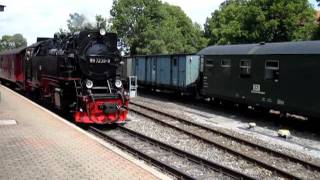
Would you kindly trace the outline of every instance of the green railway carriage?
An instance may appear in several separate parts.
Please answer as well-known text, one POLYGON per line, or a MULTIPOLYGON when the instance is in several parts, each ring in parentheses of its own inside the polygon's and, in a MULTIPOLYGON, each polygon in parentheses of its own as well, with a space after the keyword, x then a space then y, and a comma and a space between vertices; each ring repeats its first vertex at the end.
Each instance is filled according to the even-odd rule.
POLYGON ((320 41, 305 41, 302 42, 267 43, 239 45, 211 46, 204 49, 198 53, 201 57, 203 64, 203 71, 202 94, 206 96, 253 106, 279 110, 285 112, 316 117, 320 117, 320 41))

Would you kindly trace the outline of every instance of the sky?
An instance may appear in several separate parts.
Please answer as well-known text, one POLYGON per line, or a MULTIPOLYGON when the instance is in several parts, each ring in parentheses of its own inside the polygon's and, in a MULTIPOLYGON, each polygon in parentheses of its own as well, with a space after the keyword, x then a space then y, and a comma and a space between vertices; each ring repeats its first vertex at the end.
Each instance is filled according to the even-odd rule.
MULTIPOLYGON (((67 29, 66 22, 70 15, 68 14, 77 12, 86 16, 89 20, 93 21, 96 14, 99 14, 105 17, 109 18, 113 0, 0 0, 0 4, 6 6, 5 11, 0 13, 0 37, 3 35, 12 35, 18 33, 22 33, 27 40, 29 45, 35 42, 37 37, 52 37, 54 33, 58 31, 60 28, 67 29)), ((205 22, 207 17, 209 17, 213 11, 219 8, 219 5, 225 0, 162 0, 163 2, 167 2, 170 4, 180 6, 193 21, 203 25, 205 22)), ((308 0, 315 6, 315 0, 308 0)))

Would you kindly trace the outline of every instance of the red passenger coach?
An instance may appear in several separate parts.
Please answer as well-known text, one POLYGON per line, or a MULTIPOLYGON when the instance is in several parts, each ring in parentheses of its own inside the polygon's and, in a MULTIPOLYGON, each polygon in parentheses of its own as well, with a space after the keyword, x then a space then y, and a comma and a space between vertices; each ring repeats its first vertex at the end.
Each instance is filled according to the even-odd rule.
POLYGON ((25 78, 24 69, 24 57, 26 48, 24 47, 22 48, 7 51, 0 53, 0 77, 4 80, 12 82, 16 84, 21 88, 23 88, 25 78))

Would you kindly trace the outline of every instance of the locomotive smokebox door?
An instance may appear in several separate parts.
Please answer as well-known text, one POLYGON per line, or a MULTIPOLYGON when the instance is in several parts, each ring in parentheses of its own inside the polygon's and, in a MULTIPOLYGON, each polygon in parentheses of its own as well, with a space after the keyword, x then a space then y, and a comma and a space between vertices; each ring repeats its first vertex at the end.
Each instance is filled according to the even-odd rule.
POLYGON ((54 97, 55 104, 56 108, 61 109, 61 89, 57 88, 55 88, 54 97))

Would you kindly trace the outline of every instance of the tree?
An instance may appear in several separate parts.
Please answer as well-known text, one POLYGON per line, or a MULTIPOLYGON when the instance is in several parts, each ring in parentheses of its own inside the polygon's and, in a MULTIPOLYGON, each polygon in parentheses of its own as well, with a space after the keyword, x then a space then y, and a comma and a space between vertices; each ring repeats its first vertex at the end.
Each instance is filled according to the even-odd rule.
POLYGON ((125 49, 129 49, 132 55, 139 54, 175 53, 191 53, 196 51, 207 45, 207 41, 203 36, 200 26, 192 23, 192 22, 181 9, 180 7, 170 5, 166 3, 164 4, 158 0, 114 0, 111 15, 112 29, 117 32, 125 49))
MULTIPOLYGON (((314 33, 314 39, 318 39, 316 40, 320 39, 320 20, 319 16, 317 16, 317 20, 318 26, 315 32, 314 33)), ((317 2, 319 7, 320 7, 320 0, 315 1, 317 2)))
POLYGON ((114 0, 112 8, 110 12, 111 15, 112 29, 118 33, 118 35, 121 39, 122 45, 126 49, 130 49, 132 54, 136 54, 137 48, 142 45, 143 38, 142 35, 144 33, 156 23, 161 22, 162 18, 161 13, 161 2, 158 0, 114 0))
POLYGON ((210 38, 210 44, 226 44, 249 43, 259 42, 263 41, 268 42, 291 41, 296 40, 308 40, 313 38, 313 34, 316 28, 316 25, 314 17, 315 11, 307 0, 276 0, 278 1, 270 0, 229 0, 223 3, 222 3, 219 9, 212 13, 211 17, 207 19, 205 26, 205 33, 206 37, 210 38))
POLYGON ((0 51, 22 47, 27 46, 27 40, 20 34, 14 34, 13 36, 7 35, 3 35, 1 39, 0 40, 0 51))
POLYGON ((163 19, 159 22, 155 24, 150 24, 145 32, 142 33, 141 37, 141 46, 136 47, 137 54, 155 54, 162 53, 166 54, 179 53, 193 53, 206 46, 207 42, 203 35, 201 30, 200 25, 191 23, 192 22, 181 9, 181 8, 176 6, 172 6, 168 4, 163 4, 163 19))
POLYGON ((95 18, 95 22, 96 20, 95 24, 94 29, 99 29, 103 28, 107 31, 111 31, 111 28, 110 23, 109 23, 107 18, 105 18, 101 15, 96 15, 95 18))

